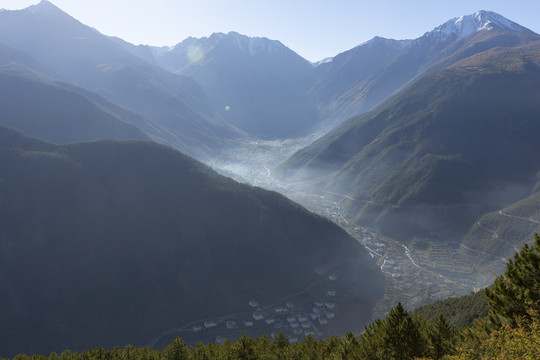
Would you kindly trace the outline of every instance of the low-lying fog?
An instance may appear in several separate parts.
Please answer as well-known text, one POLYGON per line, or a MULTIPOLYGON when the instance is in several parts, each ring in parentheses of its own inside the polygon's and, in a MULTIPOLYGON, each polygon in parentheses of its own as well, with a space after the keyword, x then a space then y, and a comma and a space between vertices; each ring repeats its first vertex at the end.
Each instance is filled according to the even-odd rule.
POLYGON ((314 212, 326 217, 340 225, 362 244, 376 261, 387 279, 388 294, 377 306, 376 312, 382 314, 398 300, 410 308, 451 296, 466 294, 485 285, 485 279, 481 280, 471 272, 477 253, 463 254, 456 253, 456 249, 438 241, 430 242, 429 248, 441 256, 426 257, 426 253, 409 247, 394 240, 369 231, 369 224, 356 224, 342 212, 341 203, 348 196, 323 190, 316 191, 311 183, 309 187, 301 183, 286 182, 273 176, 273 169, 297 151, 309 145, 322 136, 324 130, 311 135, 299 138, 266 140, 254 139, 248 140, 222 152, 220 156, 206 163, 218 172, 241 182, 279 192, 314 212), (416 297, 412 294, 425 294, 416 297))
POLYGON ((271 140, 251 139, 238 143, 238 145, 225 150, 217 157, 207 162, 207 164, 223 175, 230 177, 240 182, 279 192, 287 196, 291 196, 290 188, 291 184, 275 178, 272 174, 273 169, 297 151, 309 145, 323 135, 325 131, 320 131, 304 137, 287 139, 277 139, 271 140))

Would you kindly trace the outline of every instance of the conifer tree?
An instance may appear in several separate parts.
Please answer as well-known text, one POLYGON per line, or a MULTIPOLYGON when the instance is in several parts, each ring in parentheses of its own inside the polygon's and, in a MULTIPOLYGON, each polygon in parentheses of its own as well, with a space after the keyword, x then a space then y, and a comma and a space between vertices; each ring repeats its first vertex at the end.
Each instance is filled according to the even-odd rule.
POLYGON ((196 346, 190 349, 190 357, 191 359, 202 360, 210 360, 211 358, 208 350, 211 348, 208 346, 206 346, 202 343, 200 342, 196 344, 196 346))
POLYGON ((354 334, 349 331, 341 341, 339 349, 339 354, 340 358, 344 360, 351 359, 360 359, 356 354, 358 347, 359 343, 354 334))
POLYGON ((441 313, 427 329, 428 343, 428 350, 431 357, 435 360, 441 359, 444 355, 449 354, 452 350, 454 346, 454 342, 455 334, 454 330, 450 327, 445 318, 441 313))
POLYGON ((423 355, 425 347, 425 341, 422 335, 418 322, 413 318, 409 314, 399 302, 390 312, 388 316, 385 320, 378 320, 367 327, 361 338, 361 342, 358 350, 361 359, 373 360, 386 359, 407 360, 423 355))
POLYGON ((417 323, 408 313, 399 302, 396 307, 391 310, 384 324, 383 341, 385 345, 383 348, 386 359, 396 359, 403 360, 412 359, 422 355, 424 348, 424 341, 422 337, 421 332, 417 323))
POLYGON ((188 354, 187 347, 184 341, 177 337, 172 343, 167 346, 162 350, 161 355, 162 360, 189 360, 188 354))
POLYGON ((384 344, 383 333, 384 320, 377 319, 372 323, 365 327, 365 331, 362 333, 361 338, 359 349, 360 358, 367 360, 377 360, 381 358, 384 344))
POLYGON ((303 341, 299 344, 298 349, 302 359, 307 360, 316 360, 319 358, 319 354, 320 350, 316 340, 310 333, 309 335, 305 337, 303 341))
POLYGON ((239 360, 256 360, 257 358, 254 348, 253 344, 253 340, 248 336, 242 334, 232 346, 232 359, 239 360))
POLYGON ((503 322, 507 322, 514 326, 516 325, 515 319, 518 318, 528 319, 528 310, 531 305, 539 306, 540 302, 540 237, 537 233, 535 236, 535 243, 531 246, 526 244, 520 252, 515 254, 514 259, 508 262, 506 270, 504 274, 497 277, 493 286, 486 290, 486 295, 491 306, 490 319, 495 325, 499 325, 503 322))

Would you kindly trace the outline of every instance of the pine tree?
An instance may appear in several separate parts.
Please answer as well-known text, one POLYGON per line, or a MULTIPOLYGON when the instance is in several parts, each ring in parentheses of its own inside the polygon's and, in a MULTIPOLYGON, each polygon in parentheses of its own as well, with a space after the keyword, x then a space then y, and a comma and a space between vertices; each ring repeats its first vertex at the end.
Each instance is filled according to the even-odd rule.
POLYGON ((187 347, 185 343, 182 339, 176 338, 172 343, 168 345, 162 350, 161 355, 162 360, 189 360, 188 354, 187 347))
POLYGON ((384 327, 384 321, 379 319, 365 327, 365 331, 362 333, 361 338, 359 349, 360 358, 367 360, 377 360, 381 359, 384 343, 383 335, 384 327))
POLYGON ((536 233, 534 246, 529 246, 526 244, 520 252, 515 254, 514 259, 508 262, 506 270, 504 274, 497 277, 492 288, 486 290, 486 295, 491 306, 490 319, 495 325, 499 325, 503 322, 507 322, 514 326, 516 317, 528 319, 528 310, 532 304, 534 306, 539 306, 540 302, 540 236, 536 233))
POLYGON ((409 314, 399 302, 390 312, 388 316, 385 320, 378 320, 367 327, 361 338, 361 342, 359 346, 358 353, 361 359, 372 360, 385 359, 408 360, 423 355, 425 348, 425 341, 422 335, 419 323, 413 318, 409 314))
POLYGON ((424 351, 424 341, 417 323, 402 306, 399 302, 396 307, 391 310, 384 324, 383 340, 384 344, 383 350, 386 358, 403 360, 412 359, 422 355, 424 351))
POLYGON ((282 332, 280 332, 274 337, 273 342, 276 347, 280 349, 283 349, 289 346, 290 344, 288 335, 287 335, 282 332))
POLYGON ((196 346, 190 349, 190 357, 191 359, 202 360, 210 360, 211 358, 208 352, 208 347, 204 345, 204 344, 200 342, 196 344, 196 346))
POLYGON ((319 355, 320 351, 318 344, 313 335, 309 334, 309 335, 305 337, 303 341, 297 346, 302 359, 307 360, 315 360, 319 359, 319 355))
POLYGON ((441 313, 428 328, 427 331, 429 345, 428 346, 430 356, 435 360, 441 359, 444 355, 449 354, 452 350, 454 346, 454 342, 455 334, 454 330, 450 327, 445 318, 441 313))
POLYGON ((257 358, 254 348, 253 344, 253 340, 248 336, 242 334, 232 346, 232 359, 239 360, 256 360, 257 358))
POLYGON ((359 343, 354 334, 349 331, 341 341, 339 349, 339 353, 340 359, 346 360, 349 359, 353 360, 354 359, 360 359, 356 354, 358 347, 359 343))

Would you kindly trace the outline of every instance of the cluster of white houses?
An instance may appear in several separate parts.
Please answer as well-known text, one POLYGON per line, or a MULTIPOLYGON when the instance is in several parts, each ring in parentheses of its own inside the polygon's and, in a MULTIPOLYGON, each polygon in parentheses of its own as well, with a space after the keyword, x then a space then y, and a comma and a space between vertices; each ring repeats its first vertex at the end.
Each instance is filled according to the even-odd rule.
MULTIPOLYGON (((261 307, 257 301, 253 299, 248 302, 249 306, 253 309, 251 313, 252 319, 243 320, 235 319, 222 319, 219 323, 224 323, 227 330, 232 330, 252 327, 259 322, 265 326, 272 326, 276 331, 288 333, 290 342, 297 342, 300 337, 311 335, 315 335, 319 333, 317 327, 327 325, 335 316, 333 311, 337 305, 331 299, 336 296, 336 290, 327 290, 326 295, 326 300, 314 301, 311 307, 311 311, 306 311, 305 306, 301 309, 291 302, 288 302, 282 306, 266 307, 261 307)), ((216 328, 219 326, 218 322, 213 320, 206 320, 203 322, 192 326, 193 334, 206 329, 216 328)), ((220 335, 216 337, 216 343, 222 344, 227 338, 220 335)), ((337 275, 333 274, 327 277, 332 281, 337 279, 337 275)), ((271 338, 275 336, 275 332, 271 332, 271 338)))
MULTIPOLYGON (((314 334, 318 331, 314 326, 327 325, 331 319, 335 316, 333 311, 336 305, 333 301, 314 301, 311 312, 298 312, 293 303, 287 303, 287 306, 276 307, 272 310, 264 310, 258 307, 252 312, 253 321, 263 321, 268 325, 272 325, 276 329, 285 330, 289 329, 295 335, 302 335, 306 336, 310 334, 314 334)), ((329 290, 326 295, 329 297, 334 297, 337 291, 329 290)), ((250 301, 250 305, 254 307, 258 305, 255 301, 250 301)))

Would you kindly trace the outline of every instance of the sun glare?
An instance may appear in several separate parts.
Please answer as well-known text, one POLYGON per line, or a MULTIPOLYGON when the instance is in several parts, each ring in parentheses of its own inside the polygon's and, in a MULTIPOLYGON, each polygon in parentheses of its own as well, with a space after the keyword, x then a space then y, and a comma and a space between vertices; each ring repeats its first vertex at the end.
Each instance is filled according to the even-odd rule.
POLYGON ((193 45, 188 48, 187 54, 188 58, 191 63, 196 63, 202 60, 204 56, 204 52, 202 50, 199 46, 193 45))

